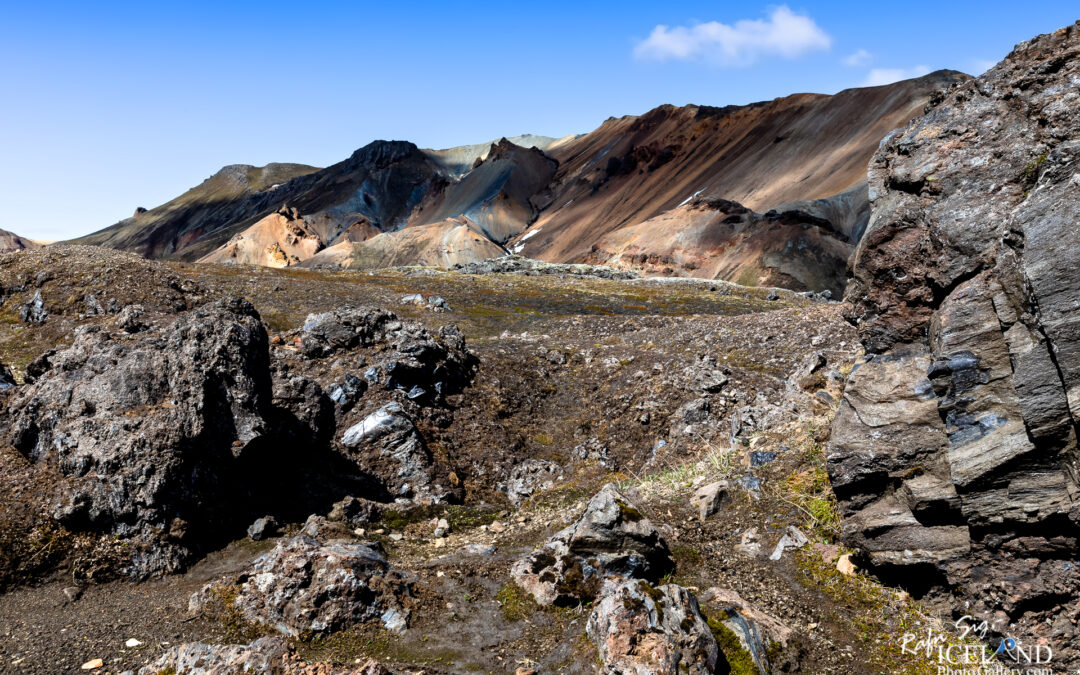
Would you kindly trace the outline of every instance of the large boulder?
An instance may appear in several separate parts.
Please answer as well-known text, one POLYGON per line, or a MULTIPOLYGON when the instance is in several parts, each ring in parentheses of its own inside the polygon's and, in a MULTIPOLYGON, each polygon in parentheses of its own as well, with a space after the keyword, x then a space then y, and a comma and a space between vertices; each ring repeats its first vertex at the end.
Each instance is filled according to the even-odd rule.
POLYGON ((1060 621, 1060 607, 1080 597, 1077 539, 1080 534, 1077 435, 1080 409, 1080 280, 1073 258, 1080 238, 1080 32, 1078 24, 1018 45, 1006 59, 982 76, 934 97, 924 115, 884 139, 869 168, 872 217, 852 262, 853 277, 845 298, 868 355, 851 374, 833 430, 827 465, 843 512, 845 540, 862 550, 872 563, 931 571, 895 576, 962 589, 971 611, 1021 640, 1050 639, 1057 667, 1080 665, 1073 621, 1060 621), (999 593, 1001 580, 1008 579, 1009 592, 999 593))
POLYGON ((308 358, 321 358, 358 348, 377 348, 377 354, 363 375, 368 384, 408 391, 410 399, 434 400, 446 393, 460 389, 472 368, 473 358, 466 349, 464 336, 456 326, 444 326, 434 335, 417 322, 403 322, 392 312, 380 309, 345 308, 325 313, 308 315, 300 335, 301 352, 308 358))
POLYGON ((683 587, 673 584, 654 587, 642 580, 624 580, 605 584, 602 596, 590 615, 586 630, 589 637, 597 647, 601 664, 600 672, 612 675, 677 675, 681 674, 702 675, 729 671, 717 669, 717 665, 723 658, 710 628, 700 611, 697 600, 683 587))
POLYGON ((666 543, 652 523, 609 483, 603 487, 588 503, 583 514, 572 524, 554 535, 537 550, 512 565, 512 575, 516 583, 532 595, 542 605, 573 605, 594 600, 607 577, 631 578, 655 582, 674 569, 674 561, 666 543))
POLYGON ((269 425, 265 416, 270 399, 267 337, 257 313, 245 300, 226 300, 184 314, 160 328, 131 336, 91 325, 77 329, 72 346, 51 353, 32 369, 37 375, 34 382, 18 388, 6 401, 8 426, 3 438, 34 462, 52 464, 68 479, 53 514, 70 529, 112 534, 133 544, 133 569, 140 573, 172 571, 181 567, 204 536, 227 534, 243 499, 242 466, 257 452, 269 425))
POLYGON ((340 441, 348 457, 366 472, 377 477, 390 498, 439 501, 443 493, 433 485, 433 459, 416 427, 399 403, 391 402, 371 413, 345 431, 340 441))
POLYGON ((379 619, 390 630, 404 630, 409 612, 401 602, 409 593, 407 578, 390 567, 383 555, 370 546, 342 541, 331 541, 326 543, 302 533, 278 543, 273 550, 256 559, 250 568, 232 579, 210 584, 192 595, 189 605, 191 612, 201 612, 224 595, 220 589, 231 586, 236 588, 232 604, 250 623, 266 626, 289 636, 333 633, 358 623, 379 619))

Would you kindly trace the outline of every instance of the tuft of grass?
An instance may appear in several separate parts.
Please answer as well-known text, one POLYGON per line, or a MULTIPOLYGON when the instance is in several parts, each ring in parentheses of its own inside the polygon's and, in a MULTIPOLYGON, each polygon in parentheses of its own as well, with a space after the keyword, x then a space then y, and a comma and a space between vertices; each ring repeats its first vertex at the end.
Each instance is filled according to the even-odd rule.
POLYGON ((495 600, 500 606, 503 618, 508 621, 522 621, 536 614, 541 608, 532 596, 514 582, 508 582, 495 594, 495 600))

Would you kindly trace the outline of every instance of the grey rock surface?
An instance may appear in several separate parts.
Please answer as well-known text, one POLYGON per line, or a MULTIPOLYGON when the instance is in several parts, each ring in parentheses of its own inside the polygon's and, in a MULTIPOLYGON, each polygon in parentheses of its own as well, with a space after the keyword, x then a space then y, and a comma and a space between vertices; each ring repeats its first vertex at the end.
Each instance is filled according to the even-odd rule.
POLYGON ((653 587, 643 580, 623 580, 608 583, 588 620, 587 633, 597 648, 601 664, 599 672, 614 675, 677 675, 681 673, 704 675, 725 671, 718 669, 718 662, 727 665, 693 595, 683 587, 673 584, 653 587))
MULTIPOLYGON (((390 630, 403 630, 408 612, 401 600, 409 595, 409 583, 405 576, 391 568, 382 554, 365 545, 331 541, 326 543, 306 534, 301 534, 278 543, 272 551, 256 559, 250 568, 236 577, 234 585, 238 586, 234 605, 248 621, 269 627, 285 635, 328 634, 358 623, 381 619, 390 630)), ((194 594, 188 608, 198 613, 209 601, 218 582, 194 594)))
POLYGON ((127 338, 92 325, 77 329, 73 345, 50 354, 33 383, 19 388, 6 404, 11 426, 5 434, 13 446, 35 463, 53 463, 68 479, 55 506, 55 517, 72 529, 109 533, 136 544, 132 566, 140 573, 178 570, 208 528, 221 526, 233 520, 233 499, 243 492, 242 470, 269 427, 265 416, 271 395, 266 334, 255 310, 246 301, 226 300, 186 313, 162 328, 127 338))
POLYGON ((1062 605, 1080 598, 1080 580, 1072 573, 1080 554, 1066 543, 1079 535, 1077 426, 1080 419, 1080 285, 1073 254, 1080 241, 1080 32, 1079 23, 1018 45, 1006 59, 977 79, 960 84, 934 98, 923 115, 884 139, 869 168, 872 217, 852 263, 853 278, 845 297, 869 356, 849 377, 828 450, 828 468, 843 511, 845 541, 863 550, 875 565, 930 565, 939 585, 961 588, 977 613, 1004 612, 1017 636, 1049 637, 1061 668, 1080 664, 1080 653, 1057 627, 1047 636, 1038 625, 1049 625, 1062 605), (1022 603, 993 591, 1001 579, 1022 590, 1022 603))
POLYGON ((674 561, 665 541, 655 527, 612 485, 608 483, 588 503, 582 515, 572 524, 554 535, 533 553, 513 564, 511 572, 515 582, 532 595, 541 605, 562 604, 575 604, 595 598, 607 577, 635 578, 655 582, 674 568, 674 561))

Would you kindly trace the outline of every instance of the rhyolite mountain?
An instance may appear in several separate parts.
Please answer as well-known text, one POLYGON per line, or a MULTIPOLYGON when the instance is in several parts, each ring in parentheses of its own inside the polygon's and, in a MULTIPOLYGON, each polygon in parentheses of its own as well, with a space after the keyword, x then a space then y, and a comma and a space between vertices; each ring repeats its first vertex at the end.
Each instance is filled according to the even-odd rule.
POLYGON ((843 291, 845 265, 869 218, 865 168, 881 137, 919 113, 934 93, 968 77, 953 71, 940 72, 886 86, 846 90, 834 95, 800 94, 743 106, 661 106, 643 115, 609 119, 591 133, 557 139, 527 136, 433 152, 403 141, 376 141, 355 152, 348 160, 320 170, 296 164, 228 167, 176 200, 78 240, 159 258, 246 263, 279 267, 301 265, 373 268, 407 264, 454 265, 511 252, 550 262, 601 263, 650 275, 703 277, 804 290, 843 291))
POLYGON ((20 236, 6 230, 0 229, 0 253, 4 253, 24 250, 39 247, 38 243, 20 236))

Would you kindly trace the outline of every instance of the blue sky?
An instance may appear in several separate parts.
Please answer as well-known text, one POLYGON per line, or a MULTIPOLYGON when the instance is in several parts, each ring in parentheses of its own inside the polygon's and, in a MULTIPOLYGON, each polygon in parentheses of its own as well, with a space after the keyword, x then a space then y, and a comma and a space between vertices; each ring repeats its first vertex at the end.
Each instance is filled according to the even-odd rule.
POLYGON ((527 132, 555 136, 592 130, 607 117, 641 113, 662 103, 739 104, 805 91, 827 93, 942 67, 976 74, 1008 53, 1015 43, 1079 20, 1076 1, 891 3, 875 2, 789 2, 785 5, 747 2, 490 3, 236 2, 2 2, 0 8, 0 227, 37 239, 52 240, 88 233, 130 215, 137 206, 154 207, 198 183, 225 164, 291 161, 326 166, 374 139, 406 139, 425 147, 446 147, 527 132))

